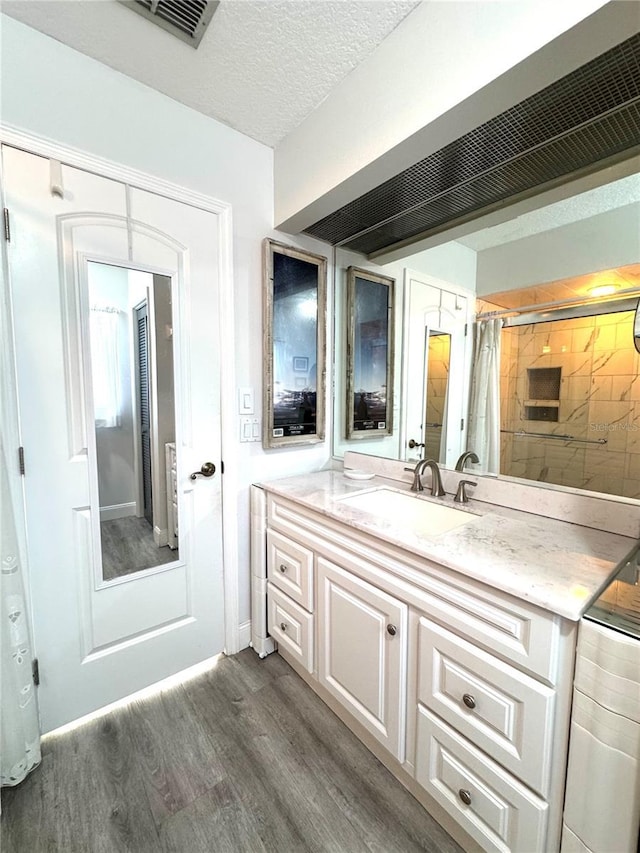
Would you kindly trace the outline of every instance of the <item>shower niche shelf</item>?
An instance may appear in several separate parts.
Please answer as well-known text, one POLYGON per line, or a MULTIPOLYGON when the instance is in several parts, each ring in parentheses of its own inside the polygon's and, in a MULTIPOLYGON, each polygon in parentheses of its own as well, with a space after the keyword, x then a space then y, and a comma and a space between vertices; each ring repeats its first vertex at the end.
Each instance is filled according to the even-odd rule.
POLYGON ((527 400, 524 404, 524 420, 534 421, 555 422, 559 421, 559 400, 527 400))
POLYGON ((543 368, 531 368, 527 369, 528 383, 528 393, 529 399, 524 402, 524 419, 532 421, 553 422, 559 422, 560 391, 561 383, 561 367, 547 367, 543 368))

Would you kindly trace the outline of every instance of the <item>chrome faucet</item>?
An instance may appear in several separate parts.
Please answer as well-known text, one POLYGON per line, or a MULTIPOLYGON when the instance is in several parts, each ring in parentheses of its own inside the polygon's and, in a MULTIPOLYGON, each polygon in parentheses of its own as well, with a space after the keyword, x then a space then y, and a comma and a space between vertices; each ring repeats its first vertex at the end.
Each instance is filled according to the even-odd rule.
POLYGON ((477 455, 474 451, 467 451, 461 455, 457 461, 455 467, 456 471, 462 472, 467 462, 474 464, 476 464, 480 461, 477 455))
POLYGON ((404 469, 408 471, 413 471, 414 477, 411 490, 419 492, 425 490, 422 483, 421 476, 426 468, 430 469, 432 474, 431 493, 434 497, 443 497, 445 493, 438 464, 433 460, 423 459, 418 461, 414 469, 408 468, 404 469))

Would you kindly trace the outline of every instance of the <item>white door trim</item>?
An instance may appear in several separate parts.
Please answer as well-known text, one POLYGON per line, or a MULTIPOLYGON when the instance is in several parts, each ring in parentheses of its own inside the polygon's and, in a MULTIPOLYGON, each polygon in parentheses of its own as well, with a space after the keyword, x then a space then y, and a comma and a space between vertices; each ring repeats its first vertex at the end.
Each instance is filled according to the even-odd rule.
MULTIPOLYGON (((12 125, 0 124, 0 144, 4 144, 78 168, 216 214, 218 218, 218 236, 220 251, 218 261, 219 283, 219 317, 218 330, 221 355, 235 352, 234 339, 232 208, 230 204, 119 163, 61 144, 53 140, 26 132, 12 125)), ((222 478, 223 579, 224 583, 225 653, 234 654, 240 650, 238 559, 238 530, 237 513, 228 511, 229 507, 235 506, 238 489, 238 453, 235 441, 235 367, 232 360, 227 360, 220 378, 221 449, 225 472, 222 478)))

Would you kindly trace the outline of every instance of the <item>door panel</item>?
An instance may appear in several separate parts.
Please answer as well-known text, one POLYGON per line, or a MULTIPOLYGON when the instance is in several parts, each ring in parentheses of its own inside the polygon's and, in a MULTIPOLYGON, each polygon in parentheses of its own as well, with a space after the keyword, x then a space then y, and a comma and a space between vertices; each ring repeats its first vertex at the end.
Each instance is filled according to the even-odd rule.
MULTIPOLYGON (((188 479, 207 460, 220 467, 218 340, 210 327, 217 324, 218 274, 217 216, 141 190, 130 189, 128 209, 125 185, 68 167, 63 167, 64 199, 51 196, 49 160, 3 146, 4 188, 12 220, 12 239, 8 252, 16 334, 16 353, 22 429, 27 468, 25 480, 36 644, 41 666, 40 708, 45 732, 222 651, 224 634, 220 477, 188 479), (166 331, 173 340, 175 363, 177 490, 180 536, 179 560, 107 582, 102 581, 97 467, 88 329, 87 264, 90 260, 163 274, 172 280, 173 328, 166 331)), ((153 451, 165 460, 164 445, 153 451)))

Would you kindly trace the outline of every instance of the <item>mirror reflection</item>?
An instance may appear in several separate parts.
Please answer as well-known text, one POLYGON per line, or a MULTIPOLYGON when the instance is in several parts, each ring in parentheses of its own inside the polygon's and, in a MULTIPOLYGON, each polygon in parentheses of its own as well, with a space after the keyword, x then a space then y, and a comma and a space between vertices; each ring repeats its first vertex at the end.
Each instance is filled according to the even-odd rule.
MULTIPOLYGON (((500 451, 499 474, 627 497, 640 498, 640 358, 634 345, 635 300, 621 298, 586 304, 570 304, 563 308, 507 312, 501 335, 500 377, 500 451)), ((637 266, 610 272, 611 277, 627 275, 631 286, 639 270, 637 266)), ((493 302, 507 298, 497 294, 490 297, 493 302)), ((527 294, 529 299, 535 298, 535 291, 527 294)))
POLYGON ((179 557, 175 446, 175 405, 173 360, 171 282, 169 277, 90 261, 88 268, 89 330, 91 361, 91 396, 94 410, 103 581, 109 580, 175 561, 179 557))
MULTIPOLYGON (((337 276, 350 264, 357 263, 396 277, 403 290, 404 315, 397 334, 396 365, 402 364, 398 407, 400 428, 394 430, 395 447, 391 442, 380 448, 380 455, 407 460, 426 455, 453 469, 458 453, 443 455, 442 447, 462 435, 460 451, 475 450, 482 464, 466 466, 470 470, 640 499, 640 321, 637 309, 640 290, 640 178, 637 157, 587 181, 588 190, 580 182, 546 193, 547 206, 521 208, 518 216, 472 232, 460 228, 457 238, 389 263, 360 260, 338 248, 336 254, 337 276), (432 346, 431 330, 449 329, 427 305, 451 303, 455 313, 455 292, 461 288, 471 293, 481 323, 470 323, 466 342, 496 339, 497 359, 484 347, 485 366, 474 382, 472 354, 460 371, 460 360, 448 373, 448 400, 441 419, 442 388, 431 388, 428 377, 432 346), (412 281, 422 279, 429 282, 429 299, 416 300, 412 281), (426 424, 444 424, 439 443, 435 425, 420 433, 422 417, 426 424), (487 337, 479 333, 489 320, 495 333, 487 337), (452 417, 451 403, 458 398, 462 409, 452 417), (466 375, 467 387, 458 386, 461 371, 466 375), (476 412, 471 405, 474 389, 478 390, 476 412), (490 382, 496 384, 497 394, 489 394, 490 382), (427 379, 420 368, 427 360, 427 379), (492 446, 484 440, 492 434, 492 446)), ((359 447, 342 439, 333 445, 339 453, 359 447)), ((450 368, 458 355, 452 337, 449 355, 450 368)), ((377 455, 377 449, 370 445, 365 452, 377 455)))
POLYGON ((348 327, 347 332, 347 415, 346 434, 348 438, 362 437, 365 433, 377 435, 388 435, 392 432, 393 390, 392 376, 393 372, 393 289, 395 283, 393 279, 375 275, 365 270, 350 267, 348 271, 347 298, 348 327))
POLYGON ((640 352, 640 299, 635 309, 634 320, 634 326, 633 330, 634 340, 634 345, 637 352, 640 352))
POLYGON ((427 346, 426 385, 425 395, 426 405, 424 431, 424 458, 433 459, 439 462, 444 462, 444 424, 447 408, 447 394, 450 360, 451 334, 435 331, 429 331, 427 346))

